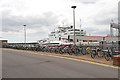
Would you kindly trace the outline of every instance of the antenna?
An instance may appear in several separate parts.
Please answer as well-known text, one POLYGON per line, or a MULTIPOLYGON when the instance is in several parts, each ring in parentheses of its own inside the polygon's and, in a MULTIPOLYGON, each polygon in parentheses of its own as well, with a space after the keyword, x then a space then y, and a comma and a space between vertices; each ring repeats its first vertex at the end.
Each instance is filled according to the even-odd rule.
POLYGON ((64 28, 64 22, 62 22, 63 26, 64 28))

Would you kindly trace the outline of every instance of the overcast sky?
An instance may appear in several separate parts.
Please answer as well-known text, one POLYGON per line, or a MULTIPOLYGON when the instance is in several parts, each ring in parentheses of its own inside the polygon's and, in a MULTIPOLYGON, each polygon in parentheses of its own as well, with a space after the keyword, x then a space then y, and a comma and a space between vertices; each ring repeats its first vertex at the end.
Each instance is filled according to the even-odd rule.
POLYGON ((45 38, 47 38, 49 33, 55 29, 59 26, 64 24, 65 25, 69 25, 67 26, 73 25, 73 9, 70 7, 74 5, 78 7, 75 9, 76 13, 76 28, 80 28, 80 18, 82 21, 82 29, 86 30, 88 35, 90 34, 93 35, 104 36, 108 34, 109 34, 109 25, 112 18, 117 24, 118 8, 118 1, 120 0, 0 0, 0 20, 1 24, 0 25, 2 30, 1 31, 2 35, 0 35, 0 37, 4 38, 9 40, 9 42, 24 42, 24 32, 23 25, 26 24, 27 26, 27 42, 32 42, 45 38))

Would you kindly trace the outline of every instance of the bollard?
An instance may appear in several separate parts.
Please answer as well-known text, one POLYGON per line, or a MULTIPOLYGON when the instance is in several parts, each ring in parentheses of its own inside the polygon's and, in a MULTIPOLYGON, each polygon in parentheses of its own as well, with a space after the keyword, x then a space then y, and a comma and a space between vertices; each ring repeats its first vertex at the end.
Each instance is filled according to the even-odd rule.
POLYGON ((114 56, 113 57, 113 65, 120 66, 120 55, 116 55, 114 56))

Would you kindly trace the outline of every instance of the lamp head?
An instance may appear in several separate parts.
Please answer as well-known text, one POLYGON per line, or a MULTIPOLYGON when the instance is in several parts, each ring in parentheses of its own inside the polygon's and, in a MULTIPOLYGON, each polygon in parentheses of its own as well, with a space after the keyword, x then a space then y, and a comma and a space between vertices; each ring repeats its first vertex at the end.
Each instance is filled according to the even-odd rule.
POLYGON ((70 7, 75 9, 76 7, 77 6, 72 6, 70 7))

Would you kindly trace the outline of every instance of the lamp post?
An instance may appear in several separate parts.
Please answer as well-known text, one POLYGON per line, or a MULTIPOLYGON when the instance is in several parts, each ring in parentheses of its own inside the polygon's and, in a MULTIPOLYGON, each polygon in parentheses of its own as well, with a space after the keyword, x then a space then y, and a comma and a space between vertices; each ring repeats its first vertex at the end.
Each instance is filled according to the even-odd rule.
POLYGON ((74 47, 76 45, 75 42, 75 10, 76 6, 71 6, 72 9, 73 7, 73 17, 74 29, 74 47))
POLYGON ((24 26, 24 42, 26 45, 26 25, 22 25, 24 26))
POLYGON ((120 50, 120 0, 118 3, 118 50, 120 50))

